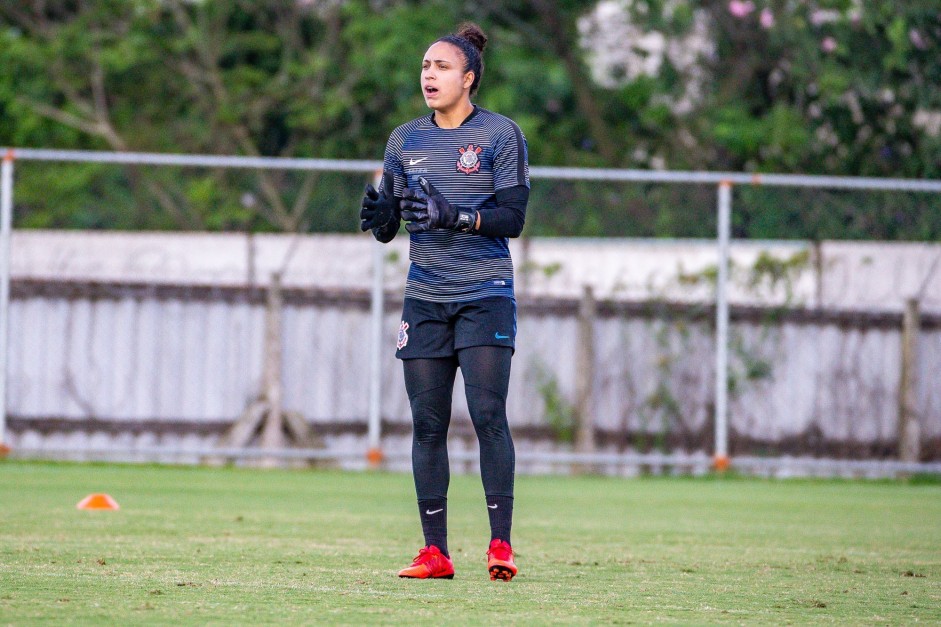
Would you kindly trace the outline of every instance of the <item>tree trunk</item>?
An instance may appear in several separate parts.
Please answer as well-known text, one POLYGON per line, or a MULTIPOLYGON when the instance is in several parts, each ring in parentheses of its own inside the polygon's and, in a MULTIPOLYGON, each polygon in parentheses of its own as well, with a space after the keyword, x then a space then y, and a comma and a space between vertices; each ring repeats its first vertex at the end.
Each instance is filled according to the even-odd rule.
MULTIPOLYGON (((594 327, 596 315, 596 304, 591 287, 585 285, 578 316, 578 341, 576 357, 575 406, 575 450, 579 453, 595 453, 594 423, 592 408, 592 390, 594 378, 595 349, 594 344, 594 327)), ((591 471, 590 465, 579 467, 579 471, 591 471)))
POLYGON ((603 113, 594 96, 590 73, 581 61, 575 50, 576 44, 573 40, 574 24, 564 23, 556 4, 547 0, 533 0, 533 5, 538 12, 548 34, 551 47, 563 62, 572 85, 578 108, 587 121, 592 139, 596 145, 599 153, 610 167, 618 165, 618 151, 614 136, 603 117, 603 113))
POLYGON ((920 426, 918 412, 917 378, 918 340, 920 325, 919 303, 916 298, 906 300, 903 318, 901 345, 901 367, 899 397, 899 459, 904 462, 918 462, 920 457, 920 426))
POLYGON ((281 325, 282 309, 281 278, 278 273, 273 273, 267 293, 265 324, 265 342, 264 390, 263 395, 268 404, 267 414, 261 436, 261 448, 274 450, 284 448, 285 444, 282 405, 281 363, 282 357, 282 340, 281 325))

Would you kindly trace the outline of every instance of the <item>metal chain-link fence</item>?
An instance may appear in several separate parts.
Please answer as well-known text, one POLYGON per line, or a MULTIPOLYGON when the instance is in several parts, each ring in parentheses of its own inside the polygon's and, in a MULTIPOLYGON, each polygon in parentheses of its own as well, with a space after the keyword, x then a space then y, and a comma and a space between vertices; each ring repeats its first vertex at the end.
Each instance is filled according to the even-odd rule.
MULTIPOLYGON (((816 241, 793 214, 810 215, 833 229, 819 205, 847 207, 853 195, 894 194, 894 214, 933 229, 923 198, 937 200, 941 183, 930 181, 551 168, 535 168, 527 236, 513 243, 522 338, 514 362, 510 409, 514 432, 526 442, 519 461, 534 472, 580 463, 621 473, 641 466, 791 468, 868 472, 936 471, 941 452, 941 402, 931 381, 941 365, 939 245, 816 241), (717 240, 581 239, 541 237, 592 218, 577 230, 609 235, 698 235, 715 228, 717 240), (770 220, 796 241, 731 241, 745 221, 770 220), (568 213, 588 196, 624 210, 624 224, 609 211, 568 213), (917 435, 916 455, 896 461, 903 432, 917 435), (905 333, 903 310, 914 299, 919 306, 917 327, 905 333), (906 371, 902 348, 913 336, 916 350, 906 371)), ((24 150, 7 150, 3 164, 2 303, 3 366, 0 441, 14 443, 14 454, 124 455, 128 458, 326 458, 356 463, 407 463, 409 414, 390 349, 408 260, 404 236, 385 248, 363 235, 265 235, 257 227, 310 231, 312 221, 323 219, 317 230, 350 231, 362 184, 381 164, 373 162, 24 150), (86 204, 89 227, 120 232, 17 230, 17 258, 10 259, 14 163, 21 165, 26 204, 41 201, 41 178, 68 164, 123 170, 144 196, 114 191, 86 204), (273 272, 283 285, 279 398, 310 424, 319 445, 301 449, 241 446, 220 451, 226 430, 264 387, 266 293, 273 272), (180 219, 177 233, 131 235, 126 228, 162 225, 114 211, 121 201, 155 203, 152 213, 180 219), (174 187, 139 182, 143 172, 214 172, 213 177, 174 187), (289 190, 274 202, 275 191, 247 181, 254 170, 281 174, 266 178, 289 190), (227 224, 214 212, 199 207, 230 205, 227 224), (229 227, 244 233, 208 235, 202 229, 229 227), (11 262, 16 279, 9 302, 11 262)), ((473 463, 475 446, 460 393, 456 395, 453 458, 473 463)), ((77 177, 77 194, 89 193, 83 186, 100 179, 77 177)), ((849 236, 858 227, 844 220, 849 236)))

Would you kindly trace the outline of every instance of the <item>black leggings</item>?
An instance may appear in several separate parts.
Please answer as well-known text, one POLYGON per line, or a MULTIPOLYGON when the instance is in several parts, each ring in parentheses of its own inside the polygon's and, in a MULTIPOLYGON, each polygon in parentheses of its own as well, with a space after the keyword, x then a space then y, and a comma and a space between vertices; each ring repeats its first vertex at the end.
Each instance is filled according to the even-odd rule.
POLYGON ((512 348, 498 346, 479 346, 458 350, 456 358, 403 360, 406 388, 413 416, 412 465, 418 501, 447 497, 450 475, 447 448, 447 436, 451 413, 453 385, 458 365, 464 377, 467 403, 479 443, 481 477, 486 496, 513 496, 515 465, 515 452, 507 420, 506 405, 512 348))

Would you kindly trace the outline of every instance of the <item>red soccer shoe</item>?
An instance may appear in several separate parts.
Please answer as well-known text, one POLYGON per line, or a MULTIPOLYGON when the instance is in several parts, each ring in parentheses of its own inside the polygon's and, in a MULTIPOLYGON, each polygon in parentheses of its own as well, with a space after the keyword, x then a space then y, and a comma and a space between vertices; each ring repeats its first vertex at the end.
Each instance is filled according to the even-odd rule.
POLYGON ((490 574, 490 578, 493 582, 498 579, 505 581, 509 581, 517 574, 518 569, 514 562, 514 558, 513 551, 510 544, 499 539, 495 539, 491 541, 487 554, 488 558, 488 569, 490 574))
POLYGON ((439 578, 452 579, 454 575, 454 569, 452 560, 443 554, 438 547, 431 545, 421 549, 410 566, 399 571, 398 576, 405 578, 439 578))

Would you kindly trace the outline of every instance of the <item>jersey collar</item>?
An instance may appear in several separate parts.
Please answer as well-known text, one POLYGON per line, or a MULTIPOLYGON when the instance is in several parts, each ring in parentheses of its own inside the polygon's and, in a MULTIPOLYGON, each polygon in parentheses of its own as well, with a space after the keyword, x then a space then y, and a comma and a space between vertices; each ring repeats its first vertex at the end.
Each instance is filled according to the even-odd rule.
MULTIPOLYGON (((474 104, 472 112, 462 121, 458 128, 462 126, 468 122, 475 117, 480 109, 478 105, 474 104)), ((438 126, 435 120, 435 112, 433 111, 430 115, 430 121, 434 126, 438 126)))

